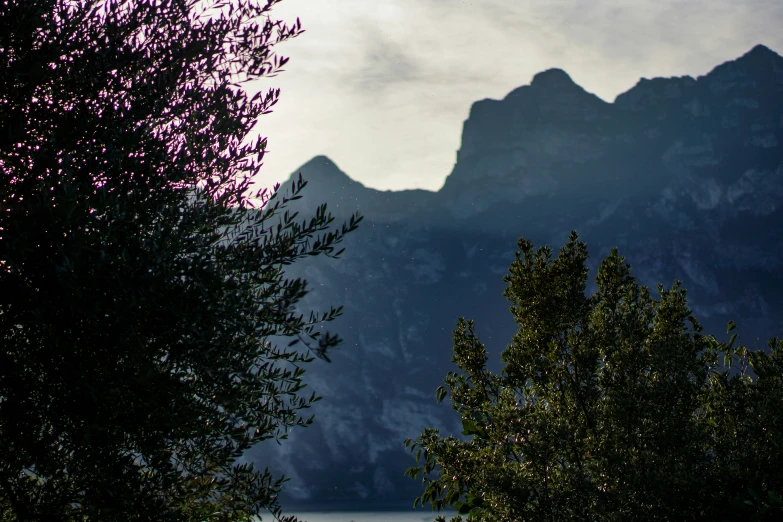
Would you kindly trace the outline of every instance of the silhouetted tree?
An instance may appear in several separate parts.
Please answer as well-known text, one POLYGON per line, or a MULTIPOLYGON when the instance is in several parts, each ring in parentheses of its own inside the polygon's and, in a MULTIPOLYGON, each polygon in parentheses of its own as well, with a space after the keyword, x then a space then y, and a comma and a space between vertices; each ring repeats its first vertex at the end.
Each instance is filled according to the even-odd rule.
POLYGON ((585 296, 587 249, 574 232, 554 260, 548 247, 536 249, 523 238, 505 281, 508 285, 504 293, 519 329, 501 356, 503 368, 498 376, 486 370, 487 352, 474 331, 474 323, 460 318, 454 333, 453 360, 460 372, 450 373, 436 395, 438 402, 450 394, 453 408, 461 414, 465 439, 440 436, 437 430, 427 428, 416 441, 406 440, 421 465, 407 470, 412 478, 423 475, 425 490, 415 504, 428 502, 438 509, 453 505, 471 521, 779 520, 783 514, 780 496, 783 482, 783 341, 770 340, 771 354, 733 347, 736 334, 725 344, 701 333, 701 327, 686 306, 686 293, 678 281, 670 291, 659 285, 660 300, 653 299, 646 287, 638 285, 616 249, 599 265, 596 294, 585 296))
POLYGON ((267 509, 279 516, 277 497, 283 480, 236 459, 261 439, 284 438, 288 427, 310 423, 300 412, 318 398, 303 393, 303 364, 327 353, 339 340, 314 328, 339 314, 339 308, 304 318, 294 308, 306 291, 304 281, 286 278, 284 267, 307 255, 339 256, 334 247, 361 220, 358 215, 336 230, 324 205, 307 221, 283 211, 287 200, 296 199, 304 184, 300 178, 288 199, 277 192, 251 191, 267 141, 247 137, 259 116, 270 111, 280 91, 246 95, 242 82, 272 75, 287 61, 272 53, 274 45, 302 33, 298 20, 291 28, 269 17, 270 8, 279 1, 113 0, 10 0, 0 5, 0 416, 0 513, 6 521, 244 520, 267 509))

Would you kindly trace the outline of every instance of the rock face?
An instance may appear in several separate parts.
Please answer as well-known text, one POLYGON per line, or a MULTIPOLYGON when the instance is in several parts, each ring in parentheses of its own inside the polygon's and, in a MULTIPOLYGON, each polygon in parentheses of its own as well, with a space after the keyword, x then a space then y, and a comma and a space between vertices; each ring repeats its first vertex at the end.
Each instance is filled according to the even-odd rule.
POLYGON ((299 170, 310 182, 297 206, 308 212, 324 201, 339 220, 358 210, 367 217, 359 230, 346 240, 344 259, 334 262, 317 259, 294 268, 312 287, 302 309, 322 309, 331 304, 344 304, 345 314, 327 328, 346 339, 330 364, 316 362, 307 369, 311 387, 325 398, 312 409, 317 422, 306 430, 295 430, 284 445, 263 445, 250 457, 292 477, 285 492, 292 502, 412 499, 421 491, 420 483, 401 476, 414 461, 401 442, 431 426, 458 435, 458 420, 446 405, 436 405, 433 393, 451 367, 451 332, 459 316, 472 318, 498 369, 497 356, 516 330, 501 291, 519 236, 559 249, 573 228, 591 251, 590 278, 611 247, 618 246, 639 282, 653 289, 658 282, 668 287, 678 278, 688 290, 689 305, 708 333, 722 334, 728 319, 736 320, 743 344, 763 348, 768 338, 783 331, 783 57, 760 45, 740 58, 717 67, 705 76, 644 80, 609 104, 580 88, 560 69, 547 70, 501 100, 481 100, 472 106, 454 168, 440 191, 379 192, 353 181, 326 157, 316 157, 299 170))

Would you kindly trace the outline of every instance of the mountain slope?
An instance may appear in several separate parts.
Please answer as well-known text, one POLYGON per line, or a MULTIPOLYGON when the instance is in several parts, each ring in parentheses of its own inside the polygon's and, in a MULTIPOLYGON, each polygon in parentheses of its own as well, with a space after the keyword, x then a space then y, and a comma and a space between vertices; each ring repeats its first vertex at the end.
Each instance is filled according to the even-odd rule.
POLYGON ((329 327, 346 339, 331 365, 316 363, 308 369, 310 385, 325 398, 315 407, 316 423, 281 446, 260 448, 253 457, 293 476, 286 493, 297 501, 413 499, 421 485, 400 475, 413 461, 401 441, 419 434, 425 426, 437 426, 458 435, 457 420, 446 407, 434 403, 434 391, 451 368, 451 332, 459 315, 475 319, 478 332, 491 354, 498 355, 516 329, 500 292, 519 236, 559 249, 574 228, 590 250, 590 278, 611 247, 618 246, 640 282, 652 288, 682 279, 695 315, 710 333, 720 334, 729 318, 737 322, 743 343, 763 347, 768 337, 783 332, 783 235, 783 57, 761 45, 735 60, 720 65, 703 77, 644 79, 608 104, 576 85, 564 71, 553 69, 537 74, 530 85, 516 89, 503 99, 474 102, 464 128, 456 165, 440 191, 381 192, 354 182, 326 157, 318 156, 299 169, 310 182, 297 206, 308 211, 324 201, 341 220, 358 209, 367 219, 346 242, 345 258, 336 262, 312 261, 292 269, 309 281, 313 290, 302 307, 306 309, 344 303, 345 315, 329 327))

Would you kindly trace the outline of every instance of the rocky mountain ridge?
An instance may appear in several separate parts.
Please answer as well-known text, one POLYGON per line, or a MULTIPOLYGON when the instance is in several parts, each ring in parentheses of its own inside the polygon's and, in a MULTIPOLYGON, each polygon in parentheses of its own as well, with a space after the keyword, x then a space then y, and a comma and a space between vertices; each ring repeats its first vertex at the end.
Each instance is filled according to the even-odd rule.
POLYGON ((451 368, 451 332, 459 315, 475 319, 479 334, 494 356, 508 343, 516 329, 500 292, 519 236, 559 249, 574 228, 590 250, 590 278, 611 247, 618 246, 639 282, 652 287, 682 279, 695 315, 711 333, 721 333, 728 319, 737 321, 742 342, 764 346, 769 336, 783 334, 783 150, 783 57, 760 44, 738 59, 720 65, 703 77, 643 79, 610 104, 583 90, 563 70, 553 69, 537 74, 529 85, 512 90, 503 100, 481 100, 472 105, 453 170, 438 193, 419 190, 385 192, 367 188, 345 175, 328 157, 315 157, 298 170, 309 183, 297 205, 305 214, 324 201, 339 221, 358 210, 366 217, 360 229, 347 239, 344 259, 333 263, 318 259, 292 269, 314 288, 302 306, 316 309, 344 303, 345 315, 328 327, 346 339, 331 365, 315 364, 308 370, 311 386, 325 398, 315 407, 316 423, 279 447, 261 450, 255 458, 292 477, 287 493, 293 502, 401 498, 411 502, 421 485, 400 475, 413 461, 401 443, 431 425, 459 434, 456 419, 445 405, 435 405, 433 392, 451 368))

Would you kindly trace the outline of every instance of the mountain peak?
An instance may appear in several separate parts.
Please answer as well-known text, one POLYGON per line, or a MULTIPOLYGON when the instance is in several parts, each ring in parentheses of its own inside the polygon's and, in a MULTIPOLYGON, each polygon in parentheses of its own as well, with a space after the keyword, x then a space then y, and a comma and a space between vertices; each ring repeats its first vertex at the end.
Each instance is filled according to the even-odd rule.
POLYGON ((758 44, 749 51, 744 55, 737 60, 741 60, 747 57, 773 57, 782 58, 777 53, 762 44, 758 44))
POLYGON ((553 68, 537 73, 533 78, 530 86, 545 88, 578 86, 564 70, 557 68, 553 68))
POLYGON ((564 70, 557 68, 551 68, 535 74, 529 85, 519 87, 513 90, 504 98, 503 102, 514 100, 513 104, 518 104, 519 100, 527 100, 540 107, 542 103, 546 105, 558 105, 564 103, 584 103, 593 104, 597 101, 603 102, 593 94, 589 93, 576 83, 572 79, 564 70))
POLYGON ((779 92, 781 84, 783 84, 783 59, 780 55, 763 45, 759 44, 737 59, 726 62, 716 67, 704 77, 709 83, 715 93, 725 93, 740 88, 754 89, 757 82, 763 85, 772 86, 779 92))
POLYGON ((342 186, 357 183, 346 174, 328 157, 324 155, 319 155, 314 157, 293 172, 289 178, 289 182, 297 179, 300 172, 304 179, 314 185, 320 186, 324 184, 332 186, 342 186))
POLYGON ((745 70, 765 72, 777 67, 783 66, 783 57, 764 45, 758 44, 746 53, 732 62, 726 63, 732 63, 736 66, 745 70))
POLYGON ((314 162, 322 162, 326 164, 330 164, 334 166, 336 169, 336 165, 328 156, 324 155, 318 155, 314 157, 308 162, 308 164, 314 162))
POLYGON ((316 169, 325 171, 329 172, 340 171, 336 164, 328 157, 324 155, 318 155, 310 159, 297 170, 307 170, 316 169))

